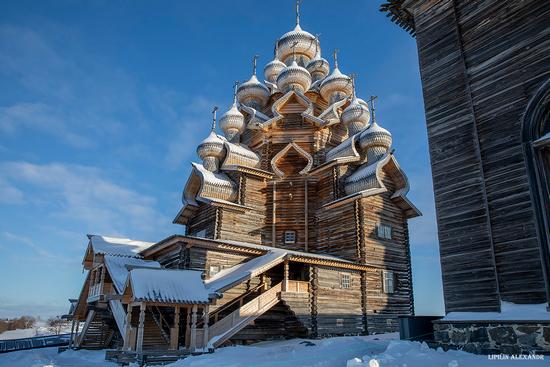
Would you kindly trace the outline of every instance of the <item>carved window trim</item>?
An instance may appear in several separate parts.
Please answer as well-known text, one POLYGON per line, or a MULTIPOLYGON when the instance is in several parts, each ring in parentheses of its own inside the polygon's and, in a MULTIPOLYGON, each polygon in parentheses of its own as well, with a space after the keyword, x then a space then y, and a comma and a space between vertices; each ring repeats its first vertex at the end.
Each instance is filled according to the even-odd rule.
POLYGON ((293 148, 302 156, 306 159, 308 163, 306 165, 299 173, 299 174, 303 175, 310 171, 313 165, 313 159, 311 155, 297 144, 293 141, 292 141, 274 156, 271 161, 271 166, 276 175, 280 177, 284 177, 285 173, 277 167, 277 163, 281 158, 285 156, 288 151, 293 148))

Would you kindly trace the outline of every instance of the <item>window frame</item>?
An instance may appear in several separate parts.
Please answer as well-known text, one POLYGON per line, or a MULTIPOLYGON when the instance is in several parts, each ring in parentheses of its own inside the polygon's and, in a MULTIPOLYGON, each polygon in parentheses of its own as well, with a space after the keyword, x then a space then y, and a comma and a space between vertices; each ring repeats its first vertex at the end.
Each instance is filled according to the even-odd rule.
POLYGON ((391 225, 380 223, 379 222, 376 226, 376 234, 378 238, 389 240, 392 240, 393 229, 391 225))
POLYGON ((352 283, 351 274, 347 273, 340 273, 340 288, 343 289, 350 289, 352 285, 352 283))
POLYGON ((384 293, 387 294, 391 294, 395 293, 396 287, 395 273, 391 270, 383 270, 382 273, 382 288, 384 293))
POLYGON ((284 238, 284 244, 295 244, 297 241, 297 235, 295 230, 285 230, 283 240, 284 238), (293 239, 287 239, 291 234, 292 238, 293 239))

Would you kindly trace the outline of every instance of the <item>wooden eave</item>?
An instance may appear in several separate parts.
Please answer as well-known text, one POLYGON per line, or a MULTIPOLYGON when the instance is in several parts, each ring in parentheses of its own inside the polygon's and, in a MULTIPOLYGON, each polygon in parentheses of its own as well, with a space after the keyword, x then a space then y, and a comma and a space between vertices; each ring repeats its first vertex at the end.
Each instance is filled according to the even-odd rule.
POLYGON ((197 197, 197 201, 212 205, 212 206, 235 210, 237 211, 244 212, 248 210, 252 210, 252 208, 239 204, 223 200, 197 197))
POLYGON ((240 172, 258 177, 269 179, 273 178, 274 177, 274 173, 257 168, 237 165, 231 165, 224 168, 225 171, 233 171, 240 172))
POLYGON ((334 166, 345 164, 353 163, 358 161, 362 158, 360 157, 340 157, 342 158, 337 158, 332 160, 328 162, 326 162, 313 168, 307 173, 310 175, 316 175, 320 174, 327 169, 331 168, 334 166))
POLYGON ((321 207, 323 209, 331 209, 345 204, 354 201, 358 199, 372 196, 387 192, 387 188, 375 188, 366 190, 356 193, 337 199, 326 204, 321 207))
POLYGON ((315 265, 319 265, 333 267, 343 268, 353 270, 365 271, 370 270, 377 270, 378 268, 373 266, 367 265, 363 265, 358 263, 354 263, 334 260, 323 259, 311 257, 306 257, 294 254, 289 254, 289 260, 291 261, 310 264, 315 265))

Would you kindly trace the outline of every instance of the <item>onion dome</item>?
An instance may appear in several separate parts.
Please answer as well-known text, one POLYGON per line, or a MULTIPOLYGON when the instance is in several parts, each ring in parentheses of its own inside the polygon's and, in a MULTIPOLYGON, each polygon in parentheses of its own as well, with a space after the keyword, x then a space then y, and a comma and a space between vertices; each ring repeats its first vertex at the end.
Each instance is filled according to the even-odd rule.
POLYGON ((311 76, 309 72, 303 67, 297 64, 296 60, 293 60, 292 64, 284 69, 282 71, 277 78, 277 88, 284 93, 293 90, 303 93, 308 90, 311 84, 311 76))
POLYGON ((372 146, 381 146, 387 148, 388 150, 392 143, 392 136, 390 132, 377 124, 375 120, 371 125, 371 126, 362 132, 359 137, 359 144, 362 149, 367 149, 372 146))
POLYGON ((370 116, 369 109, 367 103, 363 100, 354 96, 351 102, 346 109, 345 108, 341 115, 341 119, 344 124, 348 129, 350 135, 353 135, 364 129, 368 124, 370 120, 370 116))
POLYGON ((358 141, 362 151, 366 150, 367 156, 367 161, 369 164, 379 159, 383 155, 384 155, 391 146, 392 142, 392 136, 390 132, 377 124, 375 118, 374 99, 372 99, 372 124, 366 129, 360 133, 358 141))
POLYGON ((333 72, 329 76, 325 78, 321 84, 320 90, 321 96, 331 104, 350 96, 352 92, 352 87, 350 79, 347 75, 341 73, 338 67, 337 57, 336 50, 334 53, 334 60, 335 64, 333 72))
POLYGON ((286 66, 286 64, 285 64, 277 58, 277 45, 276 43, 275 50, 275 55, 273 60, 267 64, 264 68, 264 75, 267 81, 271 83, 276 84, 276 82, 277 78, 280 73, 286 66))
POLYGON ((324 79, 328 74, 330 69, 329 64, 327 60, 321 57, 321 52, 318 38, 316 36, 316 54, 314 58, 307 64, 307 69, 311 75, 313 81, 324 79))
POLYGON ((239 85, 237 92, 237 98, 240 103, 256 109, 261 109, 267 102, 269 98, 270 94, 269 89, 257 79, 256 74, 256 62, 257 56, 254 56, 253 63, 253 74, 249 80, 239 85))
POLYGON ((296 1, 296 27, 291 31, 284 34, 277 42, 277 57, 285 63, 285 64, 290 65, 290 56, 299 55, 299 62, 302 66, 306 66, 309 61, 316 55, 316 38, 308 32, 302 30, 300 26, 300 17, 299 10, 300 2, 296 1))
POLYGON ((284 34, 277 42, 278 48, 278 53, 277 55, 279 59, 288 64, 289 60, 293 55, 292 47, 296 42, 296 47, 295 52, 304 62, 306 64, 314 57, 316 52, 315 47, 315 37, 310 33, 301 29, 301 28, 298 22, 295 28, 291 31, 284 34))
POLYGON ((218 169, 220 160, 223 156, 224 152, 224 142, 215 132, 216 121, 215 119, 217 108, 218 107, 214 107, 213 114, 213 122, 211 131, 209 135, 198 145, 197 150, 198 157, 203 160, 203 164, 206 169, 212 172, 216 172, 218 169))
POLYGON ((236 97, 238 82, 235 82, 235 86, 233 98, 233 103, 230 109, 226 112, 223 115, 220 119, 219 124, 227 140, 231 142, 238 143, 240 139, 240 135, 244 129, 245 125, 244 119, 244 115, 238 110, 236 101, 236 97))
POLYGON ((344 110, 341 115, 341 120, 348 129, 349 135, 354 135, 364 129, 368 124, 370 120, 370 113, 368 105, 365 101, 361 99, 356 96, 355 85, 355 77, 352 73, 351 83, 352 81, 352 99, 350 104, 344 110))

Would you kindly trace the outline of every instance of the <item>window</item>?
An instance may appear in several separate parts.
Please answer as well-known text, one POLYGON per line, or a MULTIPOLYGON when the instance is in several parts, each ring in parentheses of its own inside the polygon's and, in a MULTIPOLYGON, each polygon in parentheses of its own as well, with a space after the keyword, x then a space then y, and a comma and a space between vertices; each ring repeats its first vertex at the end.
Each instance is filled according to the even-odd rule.
POLYGON ((377 235, 379 238, 388 239, 392 239, 392 230, 391 226, 382 224, 378 224, 377 227, 377 235))
POLYGON ((336 326, 339 327, 343 327, 344 325, 344 319, 338 318, 340 319, 336 319, 336 326))
POLYGON ((346 289, 350 288, 351 286, 351 281, 350 274, 341 274, 341 279, 340 277, 341 284, 341 288, 346 289))
POLYGON ((382 276, 383 274, 383 289, 384 293, 394 293, 394 275, 393 271, 383 271, 382 276))
POLYGON ((206 238, 206 229, 204 229, 200 231, 195 234, 195 237, 206 238))
POLYGON ((296 241, 296 232, 294 231, 290 230, 284 232, 284 243, 287 244, 294 244, 296 241))
POLYGON ((218 266, 210 266, 209 269, 209 276, 211 277, 220 272, 220 267, 218 266))

